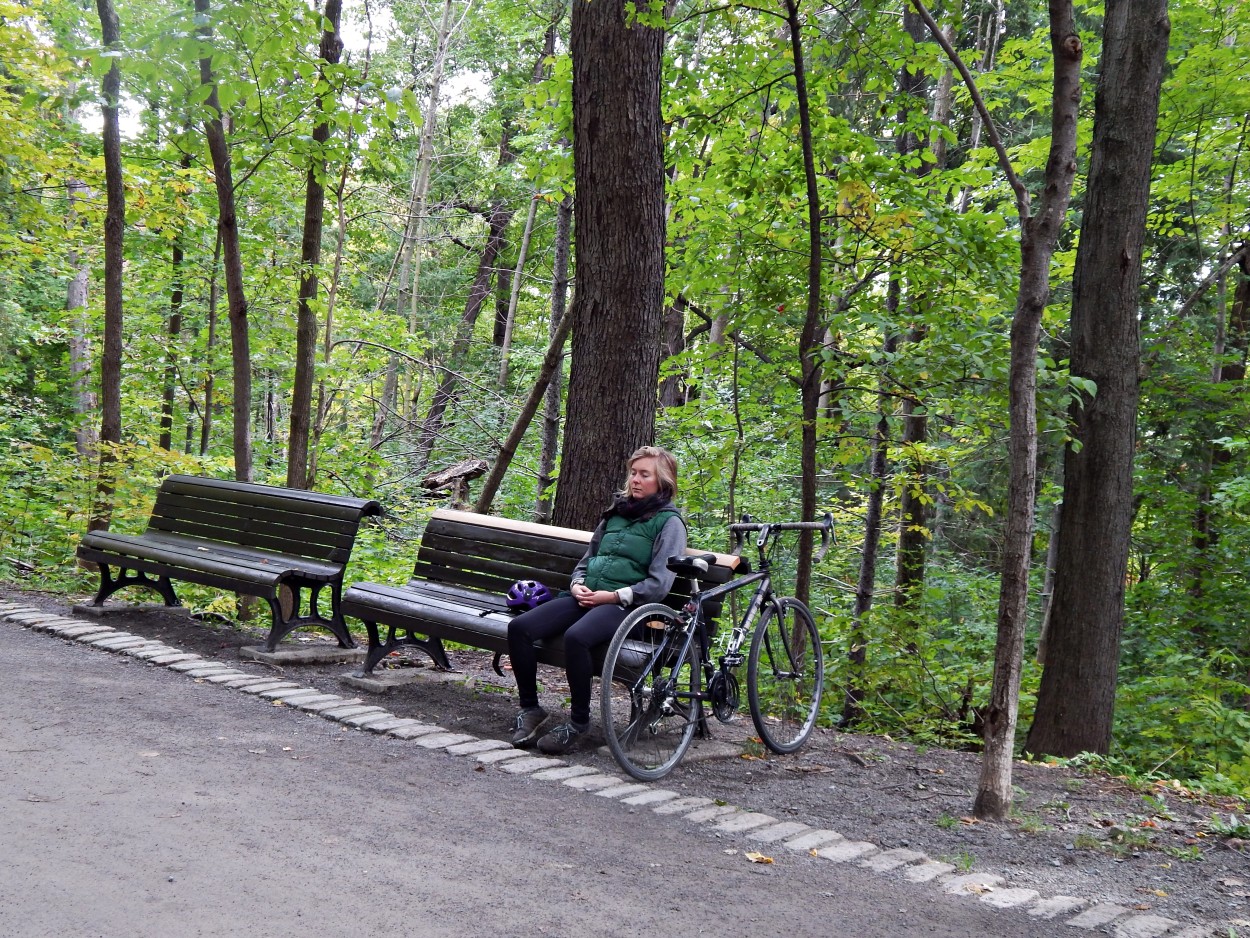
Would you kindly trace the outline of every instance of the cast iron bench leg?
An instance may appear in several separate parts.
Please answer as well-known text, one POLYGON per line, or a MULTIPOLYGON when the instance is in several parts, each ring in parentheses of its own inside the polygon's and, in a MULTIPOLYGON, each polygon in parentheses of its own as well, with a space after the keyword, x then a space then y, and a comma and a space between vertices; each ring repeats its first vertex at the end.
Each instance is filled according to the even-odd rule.
POLYGON ((359 676, 370 676, 378 663, 401 646, 410 645, 417 647, 426 652, 433 661, 437 669, 450 672, 455 670, 452 665, 440 638, 416 638, 411 630, 391 625, 387 627, 387 637, 385 641, 381 640, 379 627, 377 621, 363 620, 369 635, 368 651, 359 676), (402 631, 406 634, 401 638, 396 635, 397 631, 402 631))
MULTIPOLYGON (((356 644, 340 614, 328 619, 321 615, 318 609, 317 598, 323 584, 309 585, 309 615, 301 615, 301 594, 305 587, 291 583, 286 583, 292 595, 290 616, 284 615, 280 596, 267 598, 272 612, 272 625, 264 648, 270 652, 275 651, 278 644, 285 636, 300 628, 320 628, 330 631, 336 638, 340 648, 355 648, 356 644)), ((339 584, 330 584, 333 592, 333 605, 337 610, 339 597, 339 584)))
POLYGON ((160 594, 166 606, 175 607, 181 606, 181 602, 177 597, 169 577, 161 576, 154 581, 143 571, 131 572, 123 567, 119 567, 117 576, 114 577, 108 564, 98 563, 101 579, 100 587, 93 601, 93 606, 103 606, 106 599, 121 589, 133 585, 139 585, 153 590, 160 594))

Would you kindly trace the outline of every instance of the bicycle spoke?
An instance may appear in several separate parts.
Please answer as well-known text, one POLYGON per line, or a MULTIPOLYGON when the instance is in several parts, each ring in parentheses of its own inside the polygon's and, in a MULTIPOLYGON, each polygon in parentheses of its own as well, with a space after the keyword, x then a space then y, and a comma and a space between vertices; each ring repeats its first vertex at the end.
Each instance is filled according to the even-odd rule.
POLYGON ((766 610, 757 626, 752 643, 748 665, 748 697, 753 720, 762 740, 772 750, 781 753, 793 752, 803 745, 815 724, 823 688, 823 662, 819 635, 808 609, 796 600, 786 599, 779 603, 780 614, 774 609, 766 610))
POLYGON ((605 657, 600 690, 602 723, 607 743, 617 761, 629 775, 642 780, 656 780, 671 771, 689 746, 699 715, 699 655, 694 643, 683 655, 684 624, 672 609, 655 604, 635 610, 621 625, 605 657), (640 623, 645 623, 642 640, 635 637, 640 623), (652 645, 645 640, 650 634, 652 645))

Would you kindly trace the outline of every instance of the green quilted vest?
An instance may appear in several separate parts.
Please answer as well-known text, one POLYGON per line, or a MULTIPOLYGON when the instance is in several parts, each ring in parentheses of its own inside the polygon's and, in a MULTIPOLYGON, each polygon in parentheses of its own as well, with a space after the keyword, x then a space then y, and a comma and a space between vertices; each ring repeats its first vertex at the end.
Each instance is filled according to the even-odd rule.
POLYGON ((605 532, 595 556, 589 560, 584 585, 593 590, 616 590, 636 584, 646 578, 652 557, 654 540, 671 517, 677 516, 677 512, 668 510, 659 512, 649 519, 632 521, 614 513, 607 521, 605 532))

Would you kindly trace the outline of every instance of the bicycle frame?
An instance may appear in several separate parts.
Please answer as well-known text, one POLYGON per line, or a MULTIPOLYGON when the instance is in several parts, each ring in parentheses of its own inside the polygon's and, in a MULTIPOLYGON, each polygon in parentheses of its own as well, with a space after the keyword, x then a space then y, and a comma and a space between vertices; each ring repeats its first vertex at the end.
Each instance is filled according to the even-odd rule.
POLYGON ((668 773, 684 755, 693 735, 710 736, 708 711, 723 723, 732 721, 741 704, 737 668, 746 665, 745 695, 760 740, 776 754, 795 752, 805 741, 818 716, 823 674, 818 630, 808 609, 800 600, 775 594, 769 557, 782 531, 822 531, 821 557, 831 542, 832 520, 828 514, 823 522, 754 523, 749 517, 729 527, 735 538, 735 553, 740 553, 746 532, 755 533, 760 567, 734 580, 704 589, 698 580, 710 557, 670 558, 669 569, 691 580, 691 596, 678 611, 658 603, 642 606, 624 621, 611 641, 604 660, 601 708, 608 745, 623 768, 638 780, 653 781, 668 773), (713 661, 710 608, 728 594, 751 590, 744 612, 723 632, 713 661), (815 648, 811 658, 802 649, 815 648), (749 637, 749 653, 743 651, 749 637))

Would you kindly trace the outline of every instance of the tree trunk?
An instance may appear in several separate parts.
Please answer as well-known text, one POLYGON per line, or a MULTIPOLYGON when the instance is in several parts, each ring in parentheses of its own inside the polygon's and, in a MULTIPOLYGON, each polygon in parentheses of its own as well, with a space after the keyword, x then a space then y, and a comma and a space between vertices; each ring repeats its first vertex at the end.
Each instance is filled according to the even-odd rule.
MULTIPOLYGON (((927 417, 915 398, 907 395, 902 402, 902 432, 899 461, 904 461, 908 469, 899 494, 899 525, 895 571, 895 607, 908 613, 912 632, 917 628, 918 608, 924 581, 928 541, 926 502, 928 467, 923 455, 927 434, 927 417)), ((904 66, 898 76, 899 89, 905 103, 925 98, 929 80, 927 74, 904 66)), ((915 133, 907 131, 908 110, 899 109, 896 151, 903 157, 921 147, 915 133)), ((924 22, 915 12, 905 8, 903 20, 905 30, 917 44, 924 39, 924 22)), ((944 77, 944 88, 939 88, 934 107, 936 113, 950 106, 950 77, 944 77)), ((921 325, 907 330, 906 341, 916 344, 924 339, 925 331, 921 325)), ((930 164, 922 161, 914 173, 919 177, 927 176, 930 164)), ((922 298, 909 296, 906 301, 909 307, 921 306, 922 298)))
POLYGON ((405 253, 405 267, 409 273, 408 277, 401 278, 399 301, 407 294, 409 331, 414 333, 418 330, 419 290, 421 263, 420 243, 423 239, 426 213, 426 203, 434 154, 434 141, 437 128, 438 102, 453 30, 451 22, 454 0, 443 0, 443 8, 435 44, 435 53, 429 81, 429 93, 424 114, 419 153, 414 173, 408 220, 405 229, 405 239, 400 251, 405 253))
MULTIPOLYGON (((786 0, 785 9, 793 60, 796 102, 799 117, 807 202, 809 244, 805 317, 800 335, 798 353, 800 373, 801 416, 802 420, 801 443, 800 520, 815 520, 817 507, 817 424, 822 391, 822 368, 819 341, 823 334, 821 318, 822 265, 821 260, 822 220, 803 52, 798 0, 786 0)), ((806 603, 810 595, 813 535, 810 530, 800 532, 796 565, 795 596, 806 603)))
MULTIPOLYGON (((867 659, 866 650, 868 642, 864 629, 864 622, 874 602, 876 565, 880 540, 889 443, 888 395, 880 394, 878 398, 879 409, 877 426, 873 437, 869 473, 869 486, 863 524, 864 534, 850 632, 849 667, 848 682, 844 695, 841 724, 848 727, 860 718, 863 695, 863 672, 867 659)), ((888 335, 884 343, 885 361, 892 358, 897 343, 888 335)), ((896 280, 890 286, 892 312, 897 312, 899 287, 896 280)))
POLYGON ((208 331, 205 348, 205 375, 203 389, 203 417, 199 445, 199 455, 203 457, 208 454, 212 430, 214 407, 214 370, 212 366, 214 352, 217 343, 216 339, 220 293, 218 270, 220 266, 222 243, 220 226, 216 234, 209 284, 209 293, 207 317, 208 331))
POLYGON ((1013 167, 972 76, 921 0, 910 0, 931 33, 960 74, 979 113, 1015 198, 1021 233, 1020 285, 1011 327, 1009 379, 1009 481, 993 679, 985 720, 985 753, 973 812, 981 819, 1004 819, 1009 813, 1012 801, 1011 773, 1028 602, 1028 588, 1037 466, 1036 383, 1041 316, 1049 296, 1049 267, 1064 220, 1076 170, 1076 140, 1082 48, 1075 26, 1071 0, 1049 0, 1049 26, 1053 65, 1051 141, 1037 213, 1032 212, 1029 195, 1013 167))
MULTIPOLYGON (((79 256, 77 249, 72 249, 68 257, 68 265, 74 273, 67 287, 66 308, 71 326, 68 344, 70 371, 74 407, 76 452, 80 457, 91 459, 97 456, 98 430, 94 422, 97 416, 98 401, 91 382, 91 346, 89 326, 86 314, 90 268, 86 260, 79 256)), ((81 181, 71 180, 67 185, 67 199, 69 207, 69 228, 79 227, 77 205, 87 194, 87 187, 81 181)))
MULTIPOLYGON (((563 358, 558 361, 547 387, 544 398, 537 494, 534 515, 535 521, 550 522, 552 507, 550 492, 558 449, 561 403, 563 393, 562 366, 563 358)), ((570 243, 572 220, 572 200, 567 196, 560 201, 557 211, 553 265, 553 282, 550 333, 553 338, 565 316, 569 281, 570 243)))
POLYGON ((528 253, 540 196, 535 191, 530 200, 509 294, 509 300, 505 319, 503 336, 500 345, 500 360, 499 385, 501 390, 506 389, 509 367, 509 354, 526 258, 528 253))
MULTIPOLYGON (((168 316, 166 322, 166 335, 165 366, 162 384, 162 398, 159 446, 166 450, 172 449, 172 434, 178 371, 178 357, 182 328, 182 308, 184 296, 184 262, 183 233, 180 229, 175 235, 171 247, 171 287, 168 316)), ((189 170, 192 164, 191 154, 185 152, 179 162, 184 171, 189 170)))
POLYGON ((998 612, 994 675, 985 718, 985 750, 973 814, 982 819, 1004 819, 1009 815, 1013 797, 1011 781, 1018 710, 1018 699, 1028 607, 1028 592, 1036 497, 1037 460, 1036 371, 1042 313, 1049 298, 1049 268, 1069 201, 1076 168, 1076 137, 1082 48, 1074 24, 1071 0, 1050 0, 1050 43, 1054 64, 1051 144, 1037 214, 1030 216, 1026 196, 1022 215, 1020 287, 1011 327, 1009 389, 1009 485, 998 612))
POLYGON ((528 396, 522 407, 485 480, 474 510, 479 513, 488 513, 503 477, 545 395, 549 382, 557 372, 562 355, 563 348, 572 324, 571 316, 566 313, 553 333, 541 367, 528 396))
MULTIPOLYGON (((104 227, 104 331, 102 347, 100 397, 101 410, 99 475, 97 482, 97 501, 87 525, 89 530, 106 530, 111 520, 116 448, 121 442, 121 369, 123 338, 123 289, 125 198, 122 168, 119 119, 120 73, 116 58, 102 81, 103 115, 102 143, 105 168, 107 206, 104 227)), ((111 49, 120 43, 120 28, 112 0, 97 0, 97 11, 101 23, 103 44, 111 49)))
POLYGON ((1068 757, 1084 751, 1106 753, 1110 748, 1133 503, 1132 484, 1140 352, 1137 320, 1142 253, 1160 90, 1170 31, 1166 0, 1108 0, 1106 5, 1087 194, 1073 284, 1070 374, 1095 381, 1096 395, 1072 407, 1073 441, 1064 455, 1064 505, 1046 657, 1034 721, 1026 742, 1027 751, 1068 757))
MULTIPOLYGON (((210 55, 200 59, 200 82, 211 87, 206 103, 211 114, 205 123, 205 131, 213 167, 219 212, 218 229, 221 239, 223 268, 226 282, 231 341, 233 376, 233 448, 236 480, 250 481, 252 476, 251 405, 251 367, 247 305, 230 157, 210 55)), ((209 17, 210 0, 194 0, 195 9, 201 18, 209 17)), ((198 31, 204 42, 212 42, 212 25, 202 25, 198 31)))
POLYGON ((622 483, 626 459, 635 448, 653 441, 664 286, 664 177, 661 106, 661 58, 664 36, 662 27, 627 21, 625 0, 575 0, 572 16, 574 159, 578 223, 576 227, 577 289, 570 313, 573 317, 572 358, 562 464, 554 515, 558 525, 592 528, 609 497, 622 483))
MULTIPOLYGON (((313 388, 317 346, 318 321, 313 305, 319 291, 318 268, 320 262, 325 200, 323 180, 326 170, 326 162, 322 149, 330 137, 331 127, 325 115, 328 93, 324 94, 319 91, 317 106, 318 118, 312 134, 314 153, 307 170, 297 316, 295 367, 288 444, 287 487, 304 489, 310 485, 308 460, 313 388)), ((324 16, 327 28, 323 32, 319 48, 321 62, 318 85, 325 83, 325 65, 337 65, 341 58, 342 44, 339 34, 342 0, 326 0, 324 16)))
POLYGON ((487 237, 479 261, 478 270, 470 289, 454 342, 426 417, 421 426, 413 462, 414 474, 421 475, 425 472, 432 451, 442 430, 446 412, 455 400, 460 377, 457 370, 462 364, 471 343, 475 324, 491 291, 491 282, 497 256, 503 244, 505 232, 514 214, 512 209, 501 201, 493 207, 489 220, 487 237))

